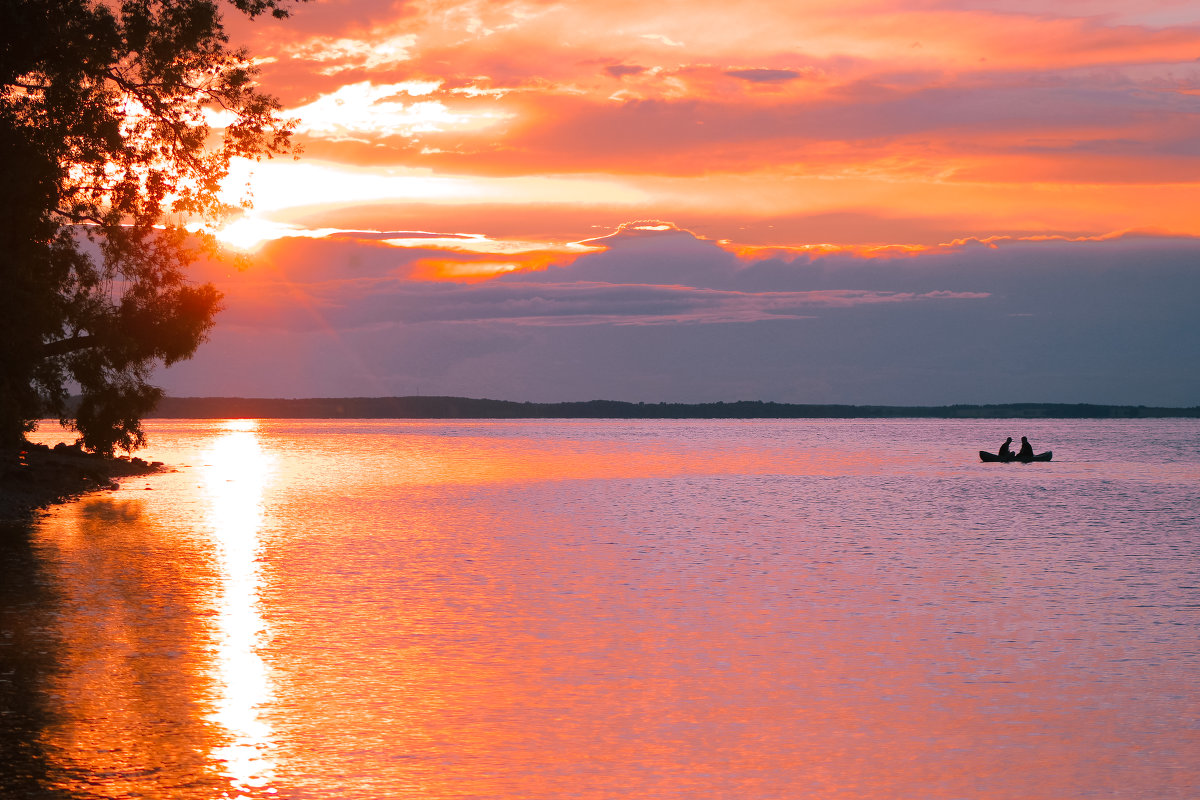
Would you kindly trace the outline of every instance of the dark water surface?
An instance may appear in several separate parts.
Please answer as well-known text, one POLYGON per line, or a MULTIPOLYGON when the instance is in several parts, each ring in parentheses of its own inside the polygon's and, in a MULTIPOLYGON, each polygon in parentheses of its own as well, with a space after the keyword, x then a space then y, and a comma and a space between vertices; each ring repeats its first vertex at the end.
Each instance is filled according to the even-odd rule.
POLYGON ((180 467, 59 508, 27 530, 0 530, 0 797, 125 798, 802 798, 1040 799, 1200 797, 1200 427, 1198 421, 554 421, 509 422, 160 421, 144 456, 180 467), (1056 456, 1049 464, 981 464, 975 451, 1024 434, 1056 456))

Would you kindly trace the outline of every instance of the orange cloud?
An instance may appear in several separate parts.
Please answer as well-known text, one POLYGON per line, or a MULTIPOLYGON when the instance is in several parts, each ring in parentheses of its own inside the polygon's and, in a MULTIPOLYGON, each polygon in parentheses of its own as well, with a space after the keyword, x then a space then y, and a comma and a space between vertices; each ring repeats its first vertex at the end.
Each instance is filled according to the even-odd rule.
POLYGON ((460 255, 421 259, 413 263, 410 277, 415 280, 424 281, 466 283, 482 282, 501 275, 516 272, 544 270, 552 266, 558 266, 571 259, 560 252, 535 251, 515 254, 504 260, 481 257, 470 258, 460 255))
POLYGON ((928 246, 966 236, 1102 233, 1150 227, 1200 234, 1200 223, 1191 212, 1200 183, 1200 76, 1192 66, 1200 48, 1200 16, 1169 0, 1084 2, 1047 7, 1022 0, 805 2, 688 0, 539 3, 522 0, 465 3, 445 1, 334 3, 297 7, 294 19, 281 25, 237 24, 261 62, 264 83, 278 91, 297 124, 309 165, 270 165, 250 180, 262 214, 280 223, 335 216, 342 228, 396 227, 382 208, 419 215, 399 227, 444 229, 442 205, 460 208, 479 232, 510 218, 510 206, 527 206, 534 240, 567 242, 588 236, 590 227, 645 215, 705 224, 705 235, 746 245, 928 246), (538 211, 553 203, 591 209, 569 232, 557 224, 537 231, 538 211), (811 219, 831 223, 825 236, 811 219))

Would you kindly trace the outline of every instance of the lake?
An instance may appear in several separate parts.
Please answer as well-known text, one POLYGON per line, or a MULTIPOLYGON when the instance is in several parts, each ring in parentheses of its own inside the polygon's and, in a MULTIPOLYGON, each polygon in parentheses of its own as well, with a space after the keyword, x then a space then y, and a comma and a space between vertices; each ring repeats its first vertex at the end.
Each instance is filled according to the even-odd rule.
MULTIPOLYGON (((76 798, 485 798, 492 800, 659 798, 969 799, 1196 798, 1200 783, 1200 420, 327 421, 149 421, 146 457, 176 467, 55 509, 26 530, 3 530, 0 612, 0 796, 76 798), (1056 453, 1050 464, 982 464, 976 451, 996 448, 1010 434, 1056 453)), ((62 439, 56 425, 36 434, 42 442, 62 439)))

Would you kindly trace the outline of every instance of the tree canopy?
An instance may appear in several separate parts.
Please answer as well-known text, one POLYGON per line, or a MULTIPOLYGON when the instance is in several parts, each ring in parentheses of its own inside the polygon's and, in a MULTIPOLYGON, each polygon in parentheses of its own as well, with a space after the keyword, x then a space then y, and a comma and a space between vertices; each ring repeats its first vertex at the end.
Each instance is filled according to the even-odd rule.
MULTIPOLYGON (((218 195, 232 159, 269 156, 289 151, 291 129, 275 99, 259 90, 249 54, 230 45, 217 0, 0 0, 0 442, 20 440, 40 418, 55 417, 78 430, 84 447, 106 453, 143 444, 141 419, 162 395, 150 382, 154 367, 191 357, 210 329, 222 298, 214 286, 189 281, 186 269, 213 244, 212 237, 184 227, 197 221, 214 222, 229 210, 218 195)), ((228 5, 250 16, 287 16, 287 0, 229 0, 228 5)))

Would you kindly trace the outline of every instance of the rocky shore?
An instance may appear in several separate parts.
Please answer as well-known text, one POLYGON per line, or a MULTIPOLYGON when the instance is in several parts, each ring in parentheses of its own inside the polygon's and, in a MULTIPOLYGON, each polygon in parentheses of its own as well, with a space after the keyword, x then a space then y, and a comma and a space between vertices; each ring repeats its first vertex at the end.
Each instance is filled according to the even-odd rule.
POLYGON ((45 445, 28 443, 21 446, 0 449, 0 522, 13 522, 30 519, 38 510, 53 504, 64 502, 90 492, 117 488, 116 479, 164 471, 161 461, 151 463, 136 457, 106 457, 86 452, 77 446, 59 444, 52 448, 45 445))

